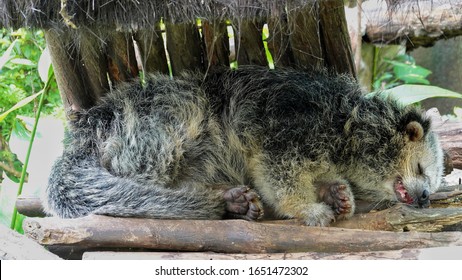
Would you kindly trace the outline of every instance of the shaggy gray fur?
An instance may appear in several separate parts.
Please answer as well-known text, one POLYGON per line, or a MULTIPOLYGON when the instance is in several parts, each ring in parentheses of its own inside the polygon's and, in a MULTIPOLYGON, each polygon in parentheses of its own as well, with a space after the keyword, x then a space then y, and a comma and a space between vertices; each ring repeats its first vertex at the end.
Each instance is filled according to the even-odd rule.
POLYGON ((172 80, 166 76, 157 75, 149 76, 144 87, 138 83, 128 84, 108 94, 97 107, 75 114, 70 126, 69 142, 62 157, 57 161, 51 174, 46 196, 49 213, 68 218, 78 217, 94 213, 118 216, 130 216, 160 218, 219 219, 225 215, 224 189, 231 186, 248 185, 261 195, 262 201, 274 209, 280 217, 300 218, 308 225, 326 225, 335 218, 347 218, 354 213, 354 197, 377 202, 388 201, 424 205, 429 199, 425 196, 439 188, 442 178, 442 152, 435 134, 431 131, 429 120, 413 107, 402 107, 393 101, 385 101, 379 98, 365 99, 356 81, 346 76, 315 72, 307 73, 286 69, 270 70, 265 68, 248 66, 235 70, 217 71, 206 76, 185 74, 172 80))

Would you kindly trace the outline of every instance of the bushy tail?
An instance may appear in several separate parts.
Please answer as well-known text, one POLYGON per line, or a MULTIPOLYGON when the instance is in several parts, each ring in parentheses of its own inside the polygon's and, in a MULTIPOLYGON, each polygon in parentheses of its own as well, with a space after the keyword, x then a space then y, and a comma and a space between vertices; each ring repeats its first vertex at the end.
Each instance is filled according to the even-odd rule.
POLYGON ((146 185, 129 178, 116 177, 103 168, 95 158, 86 158, 82 156, 70 155, 66 153, 57 160, 52 170, 45 196, 45 209, 50 214, 65 218, 74 218, 92 214, 100 214, 113 216, 158 218, 169 219, 221 219, 225 212, 225 204, 222 192, 218 190, 214 190, 192 183, 185 184, 178 188, 170 188, 160 185, 146 185))

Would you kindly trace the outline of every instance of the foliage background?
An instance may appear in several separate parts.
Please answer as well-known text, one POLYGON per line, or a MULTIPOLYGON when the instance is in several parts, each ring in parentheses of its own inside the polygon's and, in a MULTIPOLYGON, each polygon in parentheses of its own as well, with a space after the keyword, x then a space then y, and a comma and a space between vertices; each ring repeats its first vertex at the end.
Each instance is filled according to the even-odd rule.
MULTIPOLYGON (((43 68, 48 66, 49 61, 43 31, 22 29, 14 30, 0 29, 0 111, 1 115, 0 128, 0 166, 0 223, 10 225, 16 194, 18 189, 19 175, 25 158, 31 130, 38 107, 39 93, 45 86, 45 81, 39 72, 44 72, 43 68), (16 105, 17 109, 7 112, 16 105), (15 172, 6 172, 12 168, 15 172)), ((64 111, 55 80, 50 80, 50 89, 46 95, 42 109, 43 125, 39 125, 39 129, 36 137, 39 141, 35 147, 35 164, 30 165, 29 170, 33 170, 34 174, 29 177, 29 185, 25 187, 28 194, 38 195, 39 190, 45 182, 38 177, 47 177, 48 171, 41 170, 40 166, 49 160, 46 155, 56 154, 50 151, 55 145, 49 145, 54 139, 59 142, 62 137, 62 121, 64 117, 64 111), (42 145, 40 139, 47 139, 48 145, 42 145), (50 127, 55 127, 52 132, 50 127)))

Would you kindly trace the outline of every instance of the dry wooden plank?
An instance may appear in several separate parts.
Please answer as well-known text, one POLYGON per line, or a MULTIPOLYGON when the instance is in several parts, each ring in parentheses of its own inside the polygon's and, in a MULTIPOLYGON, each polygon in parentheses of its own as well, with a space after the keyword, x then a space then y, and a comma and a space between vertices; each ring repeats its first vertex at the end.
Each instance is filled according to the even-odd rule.
POLYGON ((453 247, 442 247, 415 249, 408 249, 384 251, 377 251, 357 252, 340 254, 312 252, 292 253, 253 254, 228 254, 208 252, 122 252, 106 251, 86 252, 82 255, 84 260, 378 260, 376 259, 385 260, 462 260, 462 246, 455 246, 453 247))
POLYGON ((341 253, 362 251, 366 249, 372 251, 394 250, 406 248, 418 248, 452 246, 462 246, 462 232, 443 232, 437 233, 372 231, 348 229, 311 227, 294 225, 269 224, 236 220, 221 220, 217 221, 201 220, 158 220, 127 218, 118 218, 93 215, 76 219, 61 219, 53 217, 45 218, 25 218, 23 226, 26 235, 43 245, 66 245, 90 248, 139 248, 176 251, 208 251, 228 253, 329 252, 341 253))
POLYGON ((32 240, 0 224, 0 260, 59 260, 59 257, 49 252, 41 246, 32 240))

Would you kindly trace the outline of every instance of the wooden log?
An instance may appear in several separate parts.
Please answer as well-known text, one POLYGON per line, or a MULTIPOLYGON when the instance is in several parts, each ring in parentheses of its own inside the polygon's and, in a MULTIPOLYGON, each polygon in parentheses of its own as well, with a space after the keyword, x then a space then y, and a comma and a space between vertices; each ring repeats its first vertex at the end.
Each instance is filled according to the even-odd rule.
POLYGON ((85 252, 82 258, 85 260, 378 260, 376 259, 385 260, 458 260, 462 259, 462 246, 455 246, 453 247, 442 247, 415 249, 407 249, 384 251, 378 251, 356 252, 339 254, 311 252, 295 253, 250 254, 228 254, 208 252, 119 252, 107 251, 85 252))
POLYGON ((86 84, 91 84, 85 80, 85 72, 82 68, 82 64, 80 61, 80 54, 75 44, 74 40, 70 38, 70 34, 64 33, 58 30, 51 29, 45 31, 46 42, 49 49, 56 79, 58 86, 65 108, 69 108, 76 111, 94 106, 97 100, 97 97, 86 84))
POLYGON ((462 208, 434 208, 420 209, 407 206, 402 204, 398 204, 390 208, 380 211, 372 212, 365 214, 358 214, 347 220, 337 221, 331 226, 343 228, 357 229, 374 230, 397 231, 413 231, 434 232, 441 231, 444 227, 456 224, 462 223, 462 208))
POLYGON ((268 62, 262 38, 262 31, 264 22, 257 20, 242 20, 238 22, 233 24, 234 29, 234 33, 236 52, 236 57, 238 65, 255 65, 268 66, 268 62))
POLYGON ((174 24, 170 23, 166 23, 167 48, 171 65, 173 75, 177 75, 185 70, 200 71, 204 71, 204 59, 202 56, 202 44, 198 28, 195 23, 180 23, 174 24))
POLYGON ((462 2, 458 1, 409 1, 402 6, 392 11, 384 7, 370 9, 366 9, 364 13, 367 20, 366 31, 363 39, 368 42, 383 44, 399 44, 404 40, 409 50, 421 46, 430 46, 440 39, 448 39, 462 34, 462 2))
POLYGON ((344 4, 344 0, 329 0, 327 1, 319 1, 320 9, 320 26, 321 24, 320 34, 322 42, 324 56, 325 60, 324 65, 333 69, 338 73, 347 73, 356 78, 356 69, 353 56, 345 15, 344 4))
POLYGON ((163 38, 162 37, 162 31, 160 28, 159 24, 157 24, 155 30, 146 30, 138 31, 135 35, 135 41, 136 41, 140 51, 142 67, 146 73, 153 73, 157 72, 165 74, 168 74, 169 72, 163 38))
POLYGON ((207 70, 211 67, 222 66, 229 67, 230 63, 229 58, 230 55, 229 40, 226 23, 222 21, 223 22, 214 21, 216 22, 202 21, 202 32, 204 40, 206 57, 207 59, 207 70))
POLYGON ((49 252, 32 240, 0 224, 0 260, 59 260, 59 257, 49 252))
POLYGON ((343 253, 350 252, 396 250, 406 248, 418 248, 452 246, 462 246, 462 232, 423 233, 419 232, 390 232, 332 228, 325 228, 290 225, 267 224, 240 220, 221 220, 217 221, 201 220, 158 220, 127 218, 118 218, 93 215, 76 219, 42 218, 25 218, 23 225, 25 234, 42 245, 69 245, 90 248, 102 247, 107 248, 115 247, 120 248, 140 248, 176 251, 208 251, 228 253, 266 253, 299 252, 328 252, 343 253))
POLYGON ((46 215, 44 211, 44 210, 41 199, 38 197, 22 196, 21 194, 16 200, 16 208, 19 213, 28 217, 45 217, 46 215))
POLYGON ((433 208, 446 207, 462 207, 462 187, 460 184, 458 190, 449 191, 445 192, 438 192, 430 195, 430 199, 432 202, 432 206, 433 208))
POLYGON ((105 46, 105 42, 100 41, 107 36, 103 34, 96 35, 95 33, 85 30, 79 31, 79 39, 78 48, 80 53, 84 85, 94 97, 97 101, 109 91, 109 83, 107 75, 108 67, 108 63, 106 55, 107 51, 105 46))
POLYGON ((324 62, 320 37, 319 12, 319 1, 310 1, 306 5, 301 7, 290 3, 287 4, 288 18, 288 24, 290 32, 289 39, 292 53, 294 58, 294 66, 301 68, 307 68, 318 69, 324 66, 324 62))

